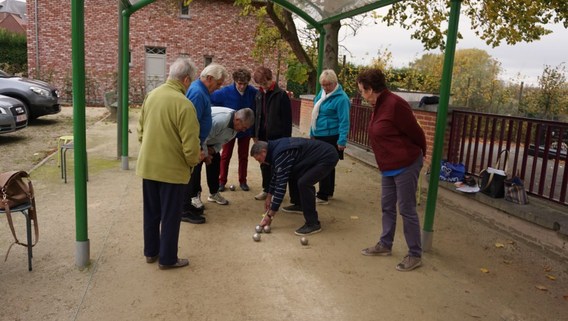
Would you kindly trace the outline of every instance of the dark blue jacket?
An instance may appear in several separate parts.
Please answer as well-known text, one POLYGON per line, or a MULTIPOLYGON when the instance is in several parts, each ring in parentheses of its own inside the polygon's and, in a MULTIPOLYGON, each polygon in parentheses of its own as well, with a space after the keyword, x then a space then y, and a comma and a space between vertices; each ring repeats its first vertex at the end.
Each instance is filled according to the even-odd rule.
MULTIPOLYGON (((235 82, 216 91, 211 94, 211 102, 213 106, 218 106, 230 108, 234 110, 239 110, 245 108, 251 108, 256 113, 255 98, 258 91, 256 88, 250 85, 247 86, 243 95, 240 94, 236 87, 235 82)), ((254 132, 254 125, 246 131, 237 133, 237 138, 249 136, 253 136, 254 132)))
POLYGON ((288 137, 279 139, 268 141, 268 148, 265 161, 275 168, 279 165, 271 163, 281 153, 290 149, 298 149, 299 153, 295 161, 291 172, 296 175, 300 175, 315 164, 323 164, 336 165, 339 159, 336 147, 323 141, 297 137, 288 137))

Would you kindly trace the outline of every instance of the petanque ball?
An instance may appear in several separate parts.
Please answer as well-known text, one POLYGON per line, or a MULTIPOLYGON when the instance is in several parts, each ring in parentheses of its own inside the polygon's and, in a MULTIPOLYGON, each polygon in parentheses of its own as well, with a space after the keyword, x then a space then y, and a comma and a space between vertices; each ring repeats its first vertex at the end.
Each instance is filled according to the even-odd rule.
POLYGON ((269 225, 265 225, 267 226, 264 226, 263 231, 265 233, 270 233, 271 231, 271 227, 269 225))
POLYGON ((253 233, 253 239, 255 242, 259 242, 261 239, 261 235, 259 233, 255 233, 254 235, 253 233))
POLYGON ((257 233, 261 233, 263 231, 263 227, 259 225, 258 224, 255 228, 255 230, 257 233))
POLYGON ((230 185, 229 188, 231 191, 235 191, 235 186, 234 185, 230 185))
POLYGON ((308 246, 308 239, 305 237, 301 237, 300 241, 302 245, 306 246, 307 244, 308 246))

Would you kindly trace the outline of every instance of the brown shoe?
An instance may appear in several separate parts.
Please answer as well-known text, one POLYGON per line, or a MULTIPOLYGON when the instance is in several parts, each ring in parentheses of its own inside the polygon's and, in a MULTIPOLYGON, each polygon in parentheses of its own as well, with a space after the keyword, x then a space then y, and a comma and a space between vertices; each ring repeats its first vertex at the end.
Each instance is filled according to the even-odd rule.
POLYGON ((187 259, 178 259, 176 263, 172 265, 165 265, 159 264, 159 269, 163 270, 179 268, 184 267, 189 265, 189 260, 187 259))
POLYGON ((152 263, 156 262, 159 258, 159 255, 155 255, 157 256, 150 256, 152 257, 146 256, 146 263, 152 263))
POLYGON ((367 248, 361 250, 361 254, 368 256, 390 256, 392 253, 391 249, 390 249, 385 246, 380 242, 378 242, 375 246, 367 248))
POLYGON ((396 266, 396 270, 405 272, 406 271, 411 271, 422 265, 422 262, 420 257, 410 256, 408 255, 403 258, 403 260, 396 266))

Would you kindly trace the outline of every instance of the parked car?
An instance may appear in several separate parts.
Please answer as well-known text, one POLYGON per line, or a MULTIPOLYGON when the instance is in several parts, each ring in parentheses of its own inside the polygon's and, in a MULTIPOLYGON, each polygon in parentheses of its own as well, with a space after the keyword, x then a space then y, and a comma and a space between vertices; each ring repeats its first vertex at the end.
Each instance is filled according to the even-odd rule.
POLYGON ((0 71, 0 94, 1 94, 20 100, 25 106, 29 119, 35 119, 41 116, 46 115, 59 113, 61 110, 60 104, 58 102, 58 92, 55 87, 43 81, 29 79, 11 75, 1 70, 0 71))
POLYGON ((18 100, 4 95, 0 95, 0 134, 12 132, 22 129, 27 127, 28 121, 28 116, 25 108, 22 102, 18 100))

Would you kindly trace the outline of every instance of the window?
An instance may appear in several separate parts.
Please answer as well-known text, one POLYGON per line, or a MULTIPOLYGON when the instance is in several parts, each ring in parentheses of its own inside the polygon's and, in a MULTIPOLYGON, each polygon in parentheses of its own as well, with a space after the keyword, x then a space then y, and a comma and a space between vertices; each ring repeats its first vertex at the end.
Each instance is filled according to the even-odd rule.
POLYGON ((209 55, 205 55, 204 58, 204 65, 205 67, 212 63, 213 61, 213 56, 209 55))
POLYGON ((147 54, 152 54, 165 55, 166 53, 166 48, 162 47, 146 47, 145 50, 147 54))
POLYGON ((182 18, 188 18, 190 17, 189 12, 189 2, 186 3, 186 0, 180 0, 180 9, 181 7, 180 16, 182 18))

